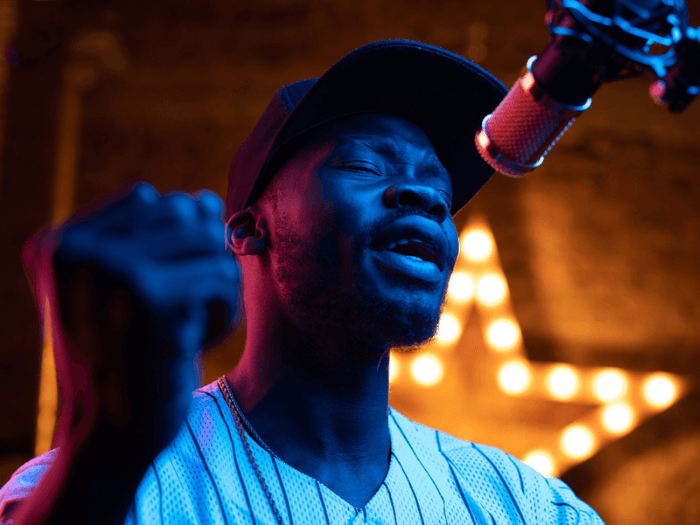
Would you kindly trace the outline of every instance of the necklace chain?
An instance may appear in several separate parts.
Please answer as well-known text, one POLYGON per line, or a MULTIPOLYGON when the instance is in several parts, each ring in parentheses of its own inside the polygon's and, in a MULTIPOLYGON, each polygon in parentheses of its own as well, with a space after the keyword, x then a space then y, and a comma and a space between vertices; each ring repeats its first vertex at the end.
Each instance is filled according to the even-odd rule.
POLYGON ((248 458, 253 469, 268 500, 278 523, 284 525, 283 521, 264 478, 252 454, 245 430, 244 431, 242 420, 245 421, 248 430, 255 439, 268 453, 273 453, 264 443, 246 419, 235 398, 229 383, 225 376, 221 376, 217 381, 219 387, 232 413, 237 429, 242 441, 248 458))

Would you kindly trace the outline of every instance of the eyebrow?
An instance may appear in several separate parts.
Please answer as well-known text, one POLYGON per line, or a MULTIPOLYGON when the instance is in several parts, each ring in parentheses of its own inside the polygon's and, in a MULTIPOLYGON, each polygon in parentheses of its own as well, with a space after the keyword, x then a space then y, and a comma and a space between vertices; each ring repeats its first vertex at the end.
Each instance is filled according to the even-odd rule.
MULTIPOLYGON (((339 143, 350 142, 360 144, 377 153, 394 158, 398 157, 398 150, 395 140, 389 137, 372 137, 372 142, 369 142, 361 136, 350 136, 337 139, 339 143)), ((426 161, 429 168, 437 174, 443 172, 449 176, 449 173, 435 154, 430 154, 426 161)))

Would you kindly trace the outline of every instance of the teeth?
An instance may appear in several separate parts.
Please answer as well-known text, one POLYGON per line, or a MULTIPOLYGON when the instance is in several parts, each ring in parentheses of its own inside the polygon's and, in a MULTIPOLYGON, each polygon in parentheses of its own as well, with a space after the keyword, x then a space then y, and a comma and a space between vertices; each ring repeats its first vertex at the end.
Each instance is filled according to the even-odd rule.
POLYGON ((398 245, 405 245, 409 243, 410 242, 417 242, 421 243, 424 242, 418 239, 400 239, 400 240, 393 242, 390 243, 385 249, 390 250, 394 248, 398 245))

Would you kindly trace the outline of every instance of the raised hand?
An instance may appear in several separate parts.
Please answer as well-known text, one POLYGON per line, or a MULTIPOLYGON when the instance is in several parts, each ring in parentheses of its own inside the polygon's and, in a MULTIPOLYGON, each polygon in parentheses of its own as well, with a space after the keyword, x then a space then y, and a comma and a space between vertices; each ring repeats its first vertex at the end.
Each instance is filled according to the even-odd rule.
MULTIPOLYGON (((65 395, 62 415, 74 421, 59 428, 89 428, 76 447, 65 446, 75 457, 62 459, 69 473, 64 473, 63 490, 50 521, 60 521, 76 505, 78 492, 109 480, 111 490, 120 492, 117 514, 125 513, 123 492, 131 494, 149 462, 168 444, 183 423, 198 378, 193 360, 200 350, 220 340, 238 324, 239 315, 239 271, 235 260, 225 249, 221 201, 217 195, 206 190, 191 196, 181 193, 161 195, 151 186, 142 182, 74 214, 53 235, 59 235, 53 261, 60 316, 67 344, 56 361, 81 364, 60 369, 58 373, 75 377, 59 377, 59 388, 70 389, 84 372, 88 380, 88 403, 78 395, 65 395)), ((108 499, 94 502, 106 508, 117 503, 108 499)), ((88 512, 84 519, 93 521, 96 517, 88 512)), ((60 448, 63 441, 60 431, 57 440, 60 448)), ((70 441, 67 430, 63 442, 70 441)), ((81 521, 74 513, 72 521, 81 521)))

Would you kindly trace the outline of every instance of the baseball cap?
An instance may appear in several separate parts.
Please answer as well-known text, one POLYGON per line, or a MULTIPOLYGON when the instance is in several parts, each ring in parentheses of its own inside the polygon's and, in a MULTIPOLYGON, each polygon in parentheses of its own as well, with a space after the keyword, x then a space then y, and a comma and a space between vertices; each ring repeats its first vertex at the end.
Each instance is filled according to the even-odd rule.
POLYGON ((441 162, 449 172, 453 187, 452 216, 464 206, 495 172, 480 156, 474 144, 474 137, 486 115, 492 112, 508 92, 506 86, 490 73, 467 59, 444 49, 417 41, 395 39, 375 42, 361 47, 340 59, 318 78, 304 80, 287 85, 277 91, 253 130, 235 154, 230 165, 225 217, 228 222, 233 214, 251 205, 259 198, 274 175, 274 160, 284 152, 284 147, 313 129, 339 118, 362 113, 384 113, 400 117, 419 127, 429 137, 441 162))

